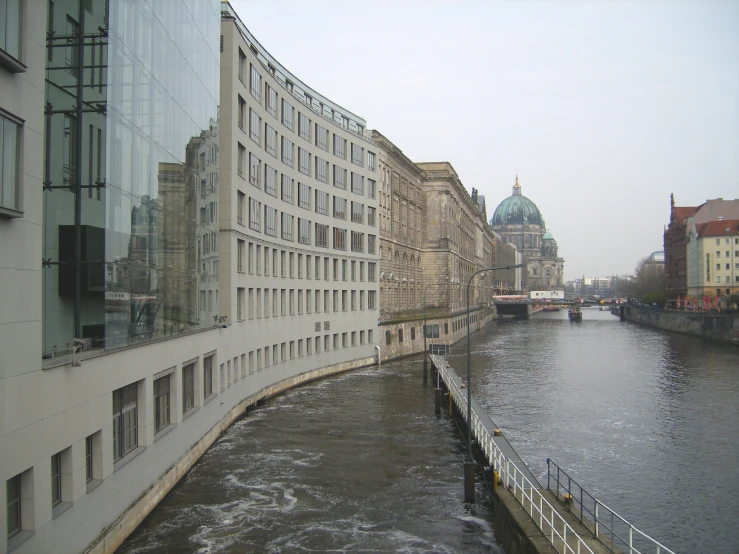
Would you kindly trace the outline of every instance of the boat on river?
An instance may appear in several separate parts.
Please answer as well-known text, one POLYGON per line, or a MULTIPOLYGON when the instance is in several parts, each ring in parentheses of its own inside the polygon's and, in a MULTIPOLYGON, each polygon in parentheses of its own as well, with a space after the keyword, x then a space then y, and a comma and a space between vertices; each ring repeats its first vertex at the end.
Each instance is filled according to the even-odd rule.
POLYGON ((576 322, 582 322, 582 312, 579 304, 571 304, 569 310, 568 314, 570 320, 576 322))

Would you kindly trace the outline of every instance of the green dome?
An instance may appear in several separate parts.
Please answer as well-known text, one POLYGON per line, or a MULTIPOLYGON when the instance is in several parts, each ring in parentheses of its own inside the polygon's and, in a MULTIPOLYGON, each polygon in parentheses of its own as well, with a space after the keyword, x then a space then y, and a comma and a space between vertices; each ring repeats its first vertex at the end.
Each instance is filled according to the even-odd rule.
POLYGON ((548 231, 543 235, 542 240, 554 240, 554 239, 553 235, 549 232, 548 231))
POLYGON ((523 224, 545 226, 541 213, 535 203, 521 194, 521 188, 516 177, 516 183, 513 188, 513 194, 501 202, 496 209, 490 222, 491 226, 511 224, 523 224))

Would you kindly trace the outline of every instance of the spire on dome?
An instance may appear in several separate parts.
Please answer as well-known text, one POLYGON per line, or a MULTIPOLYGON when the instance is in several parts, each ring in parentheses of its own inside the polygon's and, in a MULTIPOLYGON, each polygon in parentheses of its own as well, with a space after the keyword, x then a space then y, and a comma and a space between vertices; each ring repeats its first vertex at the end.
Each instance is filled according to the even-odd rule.
POLYGON ((521 195, 521 188, 518 181, 518 176, 516 172, 516 178, 515 183, 513 187, 513 195, 521 195))

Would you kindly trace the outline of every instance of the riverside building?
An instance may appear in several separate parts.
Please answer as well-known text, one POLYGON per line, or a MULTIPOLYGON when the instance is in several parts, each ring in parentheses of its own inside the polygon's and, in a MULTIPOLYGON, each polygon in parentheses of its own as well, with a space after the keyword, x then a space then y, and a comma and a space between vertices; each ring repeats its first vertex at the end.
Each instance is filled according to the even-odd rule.
POLYGON ((186 3, 60 0, 54 2, 9 0, 0 4, 2 22, 17 22, 0 37, 0 111, 2 166, 0 209, 0 407, 0 553, 112 552, 229 424, 255 401, 305 380, 374 362, 378 309, 378 236, 375 230, 377 152, 365 135, 365 121, 309 88, 283 67, 253 38, 229 5, 203 0, 186 3))

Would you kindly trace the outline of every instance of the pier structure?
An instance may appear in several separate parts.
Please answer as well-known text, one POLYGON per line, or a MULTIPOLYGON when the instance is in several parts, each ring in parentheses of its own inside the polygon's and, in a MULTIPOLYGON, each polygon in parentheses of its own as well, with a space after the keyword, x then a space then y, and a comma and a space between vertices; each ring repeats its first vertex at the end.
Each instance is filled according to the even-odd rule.
MULTIPOLYGON (((470 421, 471 435, 476 447, 476 458, 485 464, 484 474, 491 476, 495 509, 495 534, 506 552, 518 552, 522 554, 595 554, 616 553, 641 554, 675 554, 671 550, 636 528, 625 519, 592 496, 552 461, 547 459, 547 486, 540 483, 503 434, 475 398, 470 396, 470 421)), ((441 412, 443 393, 441 386, 445 387, 450 417, 455 407, 462 421, 468 409, 468 392, 464 383, 443 355, 431 353, 432 370, 437 371, 437 415, 441 412)))

